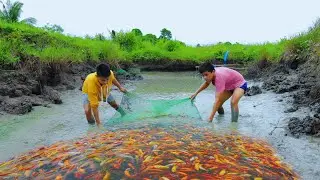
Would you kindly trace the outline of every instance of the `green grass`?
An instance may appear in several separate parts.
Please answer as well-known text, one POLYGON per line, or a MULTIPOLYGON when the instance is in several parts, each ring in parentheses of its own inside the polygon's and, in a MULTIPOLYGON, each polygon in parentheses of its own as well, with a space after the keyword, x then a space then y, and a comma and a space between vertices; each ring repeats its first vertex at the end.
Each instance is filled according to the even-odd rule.
POLYGON ((286 50, 291 52, 299 54, 301 52, 313 47, 313 45, 318 44, 320 43, 320 26, 318 26, 312 29, 307 32, 300 33, 299 35, 293 37, 289 40, 286 43, 286 50))
POLYGON ((242 44, 220 43, 208 46, 196 47, 188 46, 181 42, 176 40, 167 40, 161 39, 151 40, 144 36, 139 36, 131 32, 119 32, 114 39, 101 40, 92 38, 86 38, 67 36, 59 33, 49 32, 33 26, 19 23, 9 23, 0 21, 0 65, 14 64, 20 61, 27 61, 31 59, 26 57, 32 57, 45 63, 60 62, 83 62, 94 61, 92 62, 106 61, 112 64, 118 62, 122 63, 161 64, 169 62, 199 63, 207 61, 217 60, 222 61, 225 52, 230 51, 229 60, 241 63, 249 63, 261 60, 278 61, 283 53, 287 51, 298 53, 307 49, 320 42, 320 30, 319 26, 315 26, 307 32, 302 33, 289 39, 283 39, 278 42, 246 45, 242 44))

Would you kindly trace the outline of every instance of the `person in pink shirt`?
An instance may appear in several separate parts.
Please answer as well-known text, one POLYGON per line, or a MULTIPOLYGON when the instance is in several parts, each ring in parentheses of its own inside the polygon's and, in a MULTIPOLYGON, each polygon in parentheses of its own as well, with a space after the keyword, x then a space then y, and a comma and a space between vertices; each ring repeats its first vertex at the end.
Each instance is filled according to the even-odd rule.
POLYGON ((213 122, 212 121, 217 111, 220 114, 224 114, 223 103, 231 97, 231 103, 232 121, 237 123, 239 114, 239 109, 238 104, 240 99, 244 94, 247 90, 247 83, 241 74, 235 70, 224 67, 219 67, 215 68, 211 63, 204 63, 199 67, 199 71, 202 75, 205 81, 200 87, 190 98, 193 100, 199 93, 205 89, 212 83, 216 88, 215 102, 214 103, 213 109, 209 117, 209 122, 213 122))

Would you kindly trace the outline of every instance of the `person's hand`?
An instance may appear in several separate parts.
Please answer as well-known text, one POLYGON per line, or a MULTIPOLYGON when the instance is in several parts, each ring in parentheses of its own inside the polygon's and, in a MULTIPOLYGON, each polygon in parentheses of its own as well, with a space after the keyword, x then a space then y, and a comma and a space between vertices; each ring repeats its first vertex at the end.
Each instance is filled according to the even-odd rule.
POLYGON ((121 92, 126 93, 128 92, 125 88, 121 87, 120 90, 121 92))
POLYGON ((197 95, 196 93, 192 95, 191 94, 190 99, 193 101, 197 95))
POLYGON ((211 122, 213 121, 214 115, 211 113, 209 117, 208 122, 212 123, 211 122))
POLYGON ((102 125, 100 120, 96 120, 96 123, 97 127, 101 127, 102 125))
POLYGON ((100 130, 105 130, 104 126, 100 123, 101 124, 97 124, 97 128, 100 130))

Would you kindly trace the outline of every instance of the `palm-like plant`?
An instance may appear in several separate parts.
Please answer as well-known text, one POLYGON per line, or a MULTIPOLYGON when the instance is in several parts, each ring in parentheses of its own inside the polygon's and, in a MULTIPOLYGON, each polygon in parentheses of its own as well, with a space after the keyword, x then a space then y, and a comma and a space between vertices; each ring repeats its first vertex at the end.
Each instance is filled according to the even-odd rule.
POLYGON ((31 17, 29 18, 24 19, 20 21, 19 21, 22 11, 23 3, 17 1, 13 3, 9 0, 5 3, 1 0, 0 1, 0 6, 2 3, 2 11, 0 7, 0 19, 2 19, 8 22, 20 22, 29 24, 33 25, 36 24, 36 19, 31 17))

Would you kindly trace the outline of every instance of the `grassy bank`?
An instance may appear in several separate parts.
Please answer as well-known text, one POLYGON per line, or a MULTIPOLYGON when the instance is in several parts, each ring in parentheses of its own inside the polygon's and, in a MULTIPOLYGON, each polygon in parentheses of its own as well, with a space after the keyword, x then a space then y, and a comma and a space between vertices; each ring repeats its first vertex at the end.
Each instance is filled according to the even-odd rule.
POLYGON ((298 53, 307 49, 311 46, 320 42, 320 29, 317 23, 307 31, 289 39, 283 39, 275 43, 269 43, 246 45, 240 44, 222 43, 206 46, 189 46, 177 40, 170 40, 163 38, 158 38, 150 34, 144 35, 133 32, 118 32, 111 38, 100 37, 90 38, 73 37, 49 31, 29 25, 20 23, 11 23, 0 21, 0 64, 3 66, 11 66, 21 62, 26 62, 36 60, 46 63, 57 62, 90 62, 107 61, 113 64, 117 63, 161 64, 170 62, 198 64, 205 61, 211 61, 215 60, 222 61, 225 52, 230 51, 229 60, 239 63, 248 63, 261 60, 278 61, 283 53, 288 51, 298 53))

